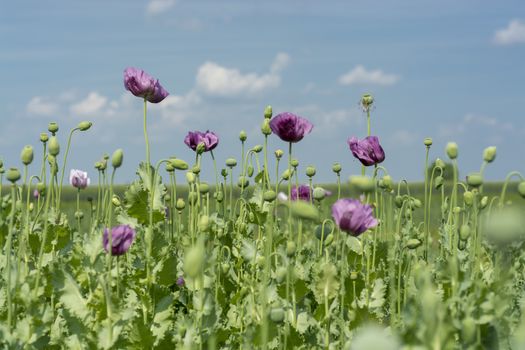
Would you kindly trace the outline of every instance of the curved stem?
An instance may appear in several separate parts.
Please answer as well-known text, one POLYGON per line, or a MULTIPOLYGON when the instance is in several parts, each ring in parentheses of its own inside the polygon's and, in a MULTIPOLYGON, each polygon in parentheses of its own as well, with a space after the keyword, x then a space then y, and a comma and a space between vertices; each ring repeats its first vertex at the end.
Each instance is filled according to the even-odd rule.
POLYGON ((68 139, 68 141, 65 154, 64 155, 62 167, 61 172, 60 183, 58 187, 58 192, 56 208, 57 206, 57 213, 60 209, 60 205, 62 190, 64 176, 67 159, 71 143, 72 136, 74 132, 75 131, 80 129, 78 128, 73 128, 70 132, 68 139))
POLYGON ((499 200, 499 206, 502 206, 503 204, 506 193, 507 187, 510 180, 513 176, 517 176, 518 177, 523 181, 525 180, 521 173, 517 171, 511 171, 507 176, 504 183, 501 194, 499 200))

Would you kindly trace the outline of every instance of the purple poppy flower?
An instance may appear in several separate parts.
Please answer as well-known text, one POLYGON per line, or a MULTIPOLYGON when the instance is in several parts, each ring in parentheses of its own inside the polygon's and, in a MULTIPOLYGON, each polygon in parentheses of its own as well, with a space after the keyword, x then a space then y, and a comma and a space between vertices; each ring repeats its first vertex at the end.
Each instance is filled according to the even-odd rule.
POLYGON ((332 206, 332 215, 336 223, 340 229, 354 236, 358 236, 370 228, 377 226, 378 222, 373 216, 371 206, 364 204, 358 200, 354 199, 345 198, 336 201, 332 206))
POLYGON ((169 94, 160 84, 158 80, 152 77, 147 73, 139 68, 129 67, 124 70, 124 85, 127 90, 137 97, 141 97, 152 103, 158 103, 165 99, 169 94))
POLYGON ((89 184, 90 186, 90 180, 88 177, 87 172, 81 171, 82 170, 71 169, 69 179, 70 185, 78 189, 85 189, 89 184))
POLYGON ((279 114, 270 121, 270 127, 273 133, 274 133, 282 139, 283 141, 296 143, 303 139, 305 135, 310 133, 313 128, 313 124, 306 119, 288 112, 283 113, 279 114))
POLYGON ((380 144, 377 136, 369 136, 364 139, 360 140, 355 137, 351 138, 347 141, 351 150, 353 155, 365 166, 369 166, 381 163, 385 158, 385 154, 383 149, 380 144))
POLYGON ((312 190, 309 185, 300 185, 299 187, 293 186, 291 189, 291 200, 297 200, 310 201, 312 194, 312 190))
POLYGON ((214 132, 206 131, 205 133, 198 131, 190 131, 184 139, 184 143, 193 150, 196 151, 199 144, 203 143, 205 152, 213 150, 217 146, 219 142, 219 138, 214 132))
POLYGON ((182 287, 185 285, 185 281, 183 277, 184 276, 179 276, 176 282, 177 286, 182 287))
MULTIPOLYGON (((119 225, 111 229, 112 235, 112 255, 122 255, 127 252, 131 245, 135 237, 135 230, 128 225, 119 225)), ((108 233, 108 229, 106 228, 103 235, 103 246, 107 253, 108 247, 109 240, 108 233)))
POLYGON ((40 197, 40 194, 38 190, 36 188, 33 192, 33 196, 36 200, 37 199, 40 197))

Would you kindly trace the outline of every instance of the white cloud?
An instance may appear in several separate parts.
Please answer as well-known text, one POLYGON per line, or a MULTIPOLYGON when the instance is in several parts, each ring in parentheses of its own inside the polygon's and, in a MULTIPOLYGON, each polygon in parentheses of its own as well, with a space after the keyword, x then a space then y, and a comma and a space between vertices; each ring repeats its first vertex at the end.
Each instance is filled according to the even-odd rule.
POLYGON ((313 104, 296 108, 292 108, 291 111, 308 119, 313 123, 317 135, 325 135, 328 137, 332 137, 333 133, 343 128, 363 124, 363 115, 356 105, 355 108, 327 110, 318 105, 313 104))
POLYGON ((147 5, 147 13, 151 15, 157 15, 162 13, 170 9, 175 6, 176 2, 176 0, 150 0, 148 4, 147 5))
POLYGON ((251 95, 257 94, 269 89, 278 87, 281 82, 280 72, 288 65, 290 59, 289 55, 285 53, 279 53, 274 60, 271 66, 270 72, 265 74, 249 73, 243 74, 238 69, 232 68, 227 68, 213 62, 207 62, 199 68, 196 79, 196 84, 198 89, 209 95, 216 96, 226 96, 251 95))
POLYGON ((73 104, 70 108, 71 112, 74 114, 85 116, 91 116, 94 114, 98 113, 106 106, 108 99, 107 97, 103 96, 96 92, 91 92, 85 99, 77 103, 73 104))
POLYGON ((34 96, 28 103, 26 107, 27 112, 30 114, 47 116, 51 116, 57 113, 59 109, 58 104, 47 100, 46 98, 39 96, 34 96))
POLYGON ((520 43, 525 43, 525 23, 519 20, 515 19, 515 20, 510 21, 507 27, 496 31, 493 38, 494 43, 501 45, 510 45, 520 43))
POLYGON ((393 85, 399 81, 400 76, 393 74, 388 74, 379 69, 375 70, 367 70, 363 65, 358 65, 353 69, 339 78, 339 83, 343 85, 375 85, 386 86, 393 85))
POLYGON ((515 130, 512 124, 513 123, 501 121, 496 118, 472 113, 468 113, 463 118, 456 122, 440 126, 438 135, 447 137, 456 136, 467 132, 471 132, 474 128, 482 128, 496 132, 507 132, 515 130))
POLYGON ((412 131, 402 129, 391 132, 392 133, 388 135, 388 141, 394 146, 409 146, 415 143, 415 141, 419 141, 420 138, 418 134, 412 131))

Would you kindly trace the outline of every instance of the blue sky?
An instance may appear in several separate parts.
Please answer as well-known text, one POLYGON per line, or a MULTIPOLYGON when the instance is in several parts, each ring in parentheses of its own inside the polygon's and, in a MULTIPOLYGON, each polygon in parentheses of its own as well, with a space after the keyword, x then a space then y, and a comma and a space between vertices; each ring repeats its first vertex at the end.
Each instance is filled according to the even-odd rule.
MULTIPOLYGON (((153 160, 174 156, 191 161, 194 155, 182 142, 188 130, 214 130, 221 138, 216 154, 220 166, 227 157, 241 158, 237 134, 242 128, 248 132, 248 146, 264 142, 259 130, 264 107, 271 103, 275 113, 291 111, 310 119, 315 125, 313 132, 294 148, 302 167, 313 163, 318 169, 318 182, 333 181, 331 166, 334 161, 342 162, 344 176, 360 172, 360 165, 351 155, 346 141, 350 136, 366 137, 366 119, 358 104, 361 94, 369 92, 377 98, 372 114, 372 133, 379 137, 387 156, 384 165, 396 179, 422 180, 425 148, 422 139, 432 136, 431 158, 443 157, 447 141, 456 141, 459 145, 460 169, 463 175, 479 169, 484 147, 497 145, 497 160, 485 171, 488 179, 501 179, 511 170, 525 171, 524 123, 525 79, 525 3, 521 1, 438 1, 420 0, 398 1, 214 1, 210 0, 90 1, 11 1, 0 4, 0 75, 4 78, 0 88, 0 155, 6 166, 19 166, 19 152, 25 144, 32 144, 40 152, 39 133, 46 130, 48 121, 57 121, 61 128, 59 135, 64 150, 68 131, 83 119, 95 122, 92 130, 74 136, 68 165, 95 174, 93 165, 102 155, 123 147, 125 154, 124 167, 116 174, 119 182, 132 181, 138 162, 144 158, 141 102, 123 89, 122 72, 128 66, 140 67, 156 77, 170 93, 170 97, 149 109, 149 126, 153 160)), ((288 147, 273 134, 270 144, 270 150, 288 147)), ((208 179, 212 181, 211 164, 205 163, 208 179)))

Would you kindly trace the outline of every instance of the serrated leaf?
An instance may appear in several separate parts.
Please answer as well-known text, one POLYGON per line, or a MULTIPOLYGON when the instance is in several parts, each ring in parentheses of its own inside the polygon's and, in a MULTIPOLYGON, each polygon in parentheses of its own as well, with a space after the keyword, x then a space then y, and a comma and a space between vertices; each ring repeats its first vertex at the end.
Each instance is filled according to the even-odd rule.
POLYGON ((164 337, 168 329, 172 326, 172 322, 171 315, 172 314, 171 305, 173 301, 173 295, 168 295, 161 299, 157 304, 155 309, 155 313, 151 330, 152 333, 155 338, 155 345, 157 345, 164 337))
POLYGON ((62 289, 62 294, 60 297, 60 301, 64 306, 70 313, 78 318, 83 321, 89 316, 89 310, 87 305, 87 301, 83 297, 79 287, 73 278, 66 272, 63 272, 64 277, 63 281, 64 285, 62 289))

